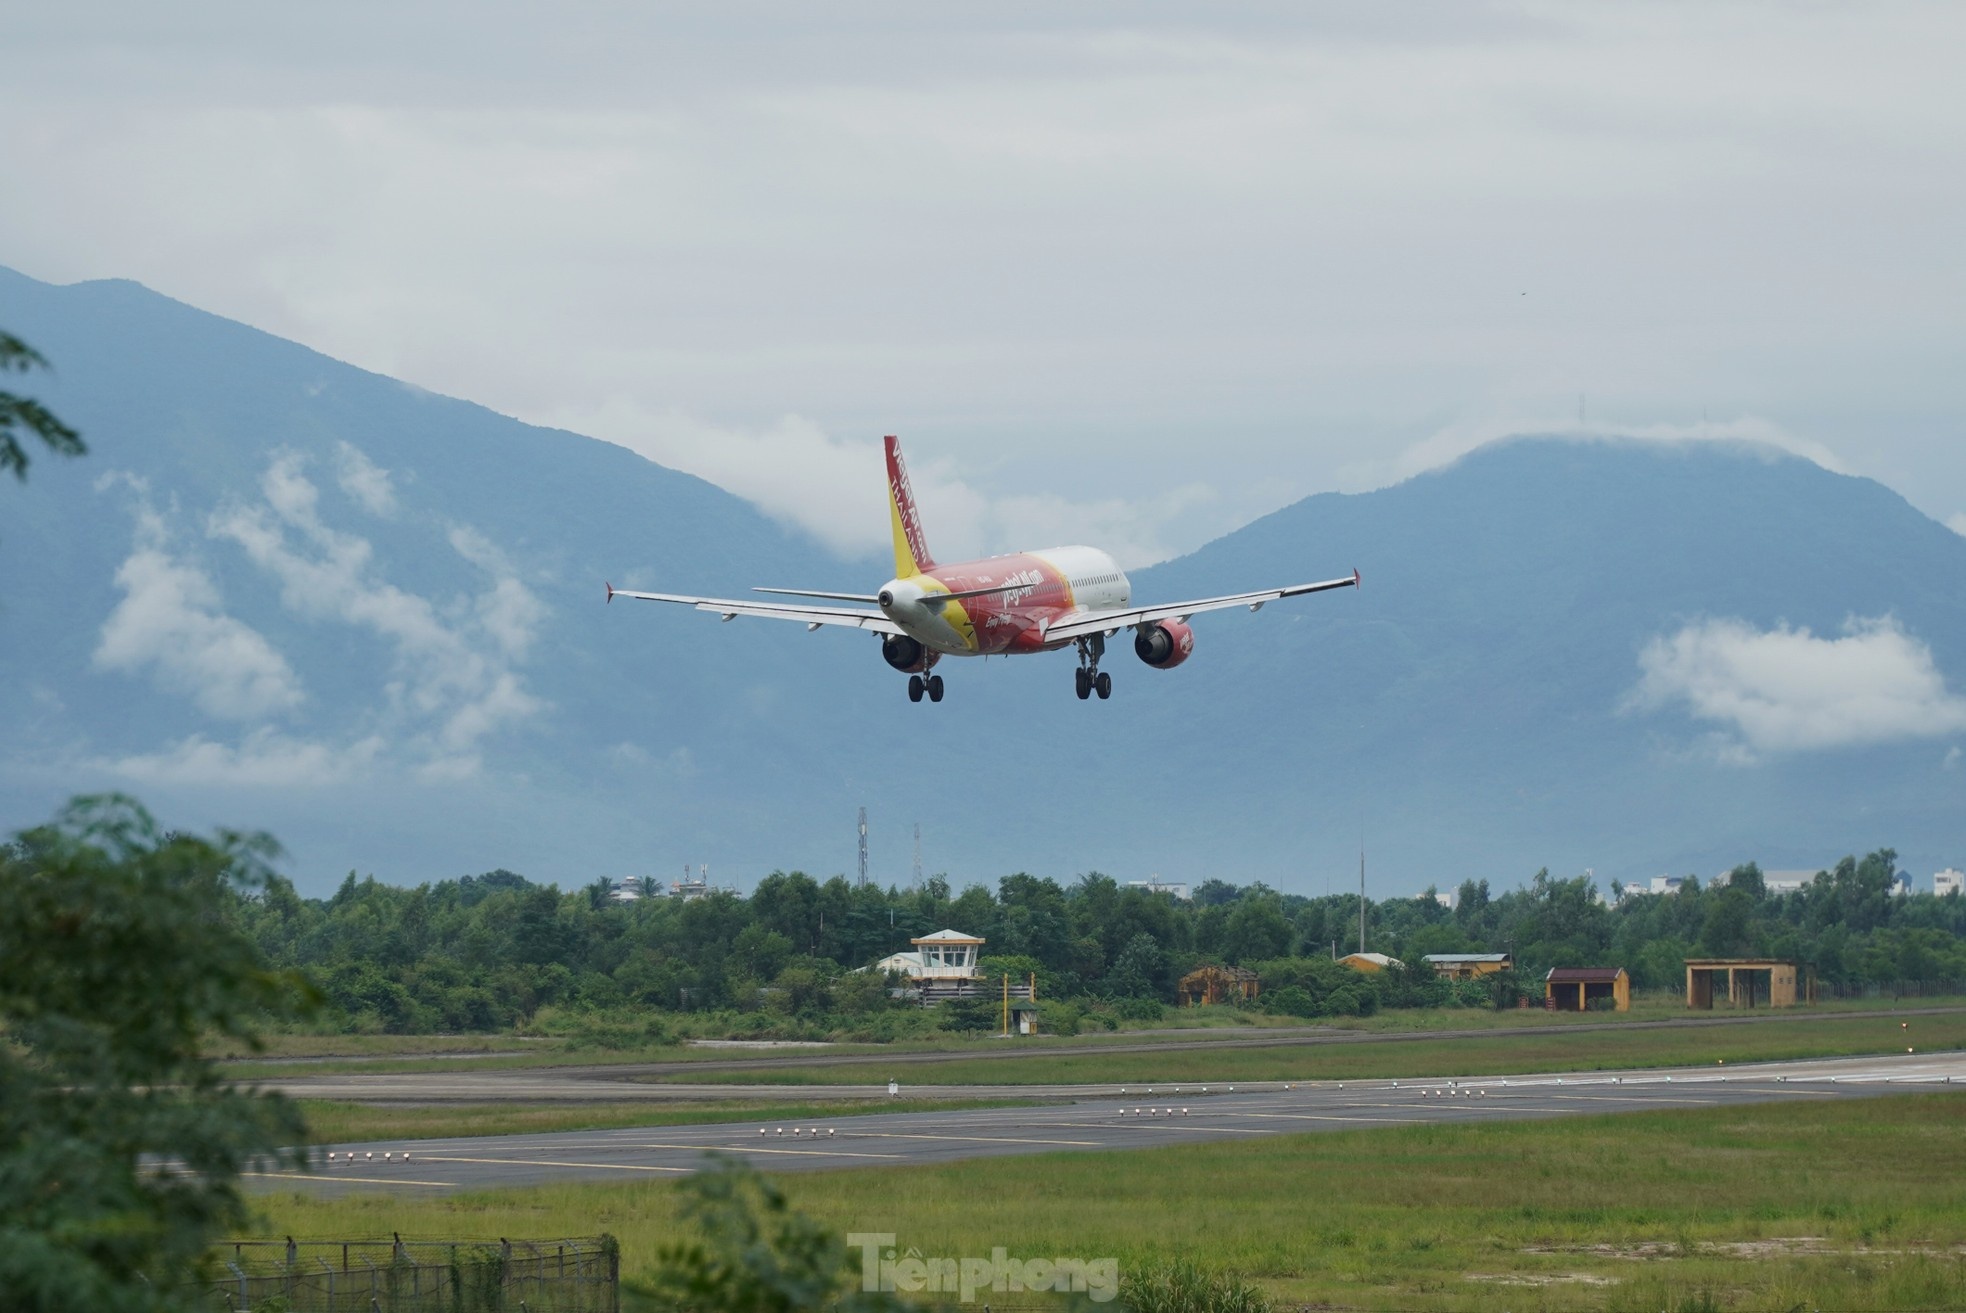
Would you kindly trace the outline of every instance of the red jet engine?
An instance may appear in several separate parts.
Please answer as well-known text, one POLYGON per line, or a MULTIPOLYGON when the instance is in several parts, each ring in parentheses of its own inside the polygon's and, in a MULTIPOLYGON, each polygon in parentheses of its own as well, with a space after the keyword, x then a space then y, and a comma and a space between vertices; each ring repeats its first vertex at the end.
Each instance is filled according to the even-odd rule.
POLYGON ((1178 621, 1166 620, 1140 626, 1137 631, 1134 646, 1136 654, 1147 665, 1159 669, 1171 669, 1183 663, 1192 653, 1194 644, 1193 633, 1189 626, 1178 621))

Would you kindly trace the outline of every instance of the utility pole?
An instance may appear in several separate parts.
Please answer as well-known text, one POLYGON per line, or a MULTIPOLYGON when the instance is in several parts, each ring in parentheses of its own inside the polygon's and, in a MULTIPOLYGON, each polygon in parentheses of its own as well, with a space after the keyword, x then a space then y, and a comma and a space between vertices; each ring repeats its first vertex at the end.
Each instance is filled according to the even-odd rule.
POLYGON ((866 809, 863 805, 858 812, 858 884, 863 887, 867 884, 868 874, 868 830, 866 809))
POLYGON ((1365 853, 1363 841, 1361 839, 1360 860, 1359 953, 1363 954, 1366 950, 1366 904, 1365 881, 1365 853))

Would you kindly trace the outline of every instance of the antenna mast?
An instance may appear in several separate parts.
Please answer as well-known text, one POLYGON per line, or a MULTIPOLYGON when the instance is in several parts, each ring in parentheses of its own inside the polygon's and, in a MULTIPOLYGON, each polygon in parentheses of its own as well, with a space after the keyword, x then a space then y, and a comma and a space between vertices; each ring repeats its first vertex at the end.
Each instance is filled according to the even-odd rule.
POLYGON ((1365 881, 1365 852, 1363 840, 1361 838, 1360 860, 1359 952, 1363 954, 1366 950, 1366 904, 1365 881))
POLYGON ((921 826, 917 821, 914 826, 914 843, 912 877, 913 888, 918 889, 922 886, 921 826))
POLYGON ((858 884, 864 887, 867 883, 868 853, 867 840, 868 830, 866 809, 863 805, 858 812, 858 884))

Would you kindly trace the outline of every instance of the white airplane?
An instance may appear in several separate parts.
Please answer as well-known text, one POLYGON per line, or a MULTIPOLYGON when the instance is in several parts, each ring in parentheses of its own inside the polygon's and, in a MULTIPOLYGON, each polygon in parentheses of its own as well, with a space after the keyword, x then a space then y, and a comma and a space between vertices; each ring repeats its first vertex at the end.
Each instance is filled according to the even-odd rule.
POLYGON ((941 566, 929 554, 897 438, 885 438, 896 576, 873 595, 764 587, 754 592, 862 604, 853 608, 607 589, 607 596, 681 604, 720 615, 725 622, 746 615, 802 622, 812 631, 830 625, 868 630, 880 636, 885 663, 907 675, 910 701, 942 701, 945 682, 931 670, 943 656, 1023 655, 1076 645, 1079 656, 1075 687, 1079 699, 1111 696, 1112 676, 1099 668, 1107 639, 1130 627, 1136 655, 1151 668, 1172 669, 1187 660, 1195 642, 1187 619, 1200 612, 1244 606, 1253 612, 1282 598, 1358 586, 1360 575, 1197 600, 1134 607, 1128 579, 1108 554, 1092 547, 1072 546, 941 566))

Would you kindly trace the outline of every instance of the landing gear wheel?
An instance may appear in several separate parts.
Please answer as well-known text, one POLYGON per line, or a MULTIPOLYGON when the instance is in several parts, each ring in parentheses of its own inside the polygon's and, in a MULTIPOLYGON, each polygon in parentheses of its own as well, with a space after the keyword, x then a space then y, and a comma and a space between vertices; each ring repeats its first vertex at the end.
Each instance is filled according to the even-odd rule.
POLYGON ((922 699, 925 689, 924 679, 918 674, 909 676, 908 689, 908 695, 911 702, 919 703, 922 699))
POLYGON ((1109 672, 1100 672, 1095 678, 1093 683, 1099 699, 1104 700, 1109 699, 1112 688, 1112 679, 1109 672))
POLYGON ((940 675, 931 675, 926 682, 926 691, 931 702, 938 703, 943 700, 944 690, 944 681, 940 675))
POLYGON ((1077 697, 1081 700, 1085 700, 1090 696, 1093 684, 1093 678, 1091 673, 1088 669, 1081 667, 1075 673, 1075 687, 1077 697))

